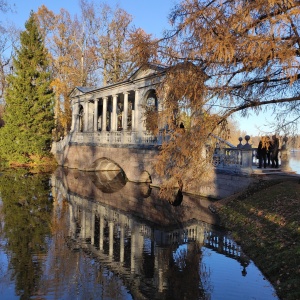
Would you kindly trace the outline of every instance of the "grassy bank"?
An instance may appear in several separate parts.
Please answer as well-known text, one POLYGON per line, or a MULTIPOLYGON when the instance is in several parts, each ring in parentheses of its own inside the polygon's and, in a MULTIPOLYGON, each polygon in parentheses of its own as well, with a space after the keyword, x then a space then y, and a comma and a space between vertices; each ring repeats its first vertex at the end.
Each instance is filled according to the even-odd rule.
POLYGON ((267 279, 272 283, 280 299, 286 299, 293 300, 300 299, 300 187, 300 183, 299 178, 284 178, 282 177, 269 180, 263 180, 258 184, 241 193, 219 201, 215 203, 215 208, 221 219, 222 225, 231 231, 233 237, 242 247, 245 253, 252 259, 262 272, 267 279))
POLYGON ((3 171, 8 171, 21 169, 25 169, 31 172, 32 173, 50 173, 54 171, 57 167, 57 163, 54 157, 52 156, 48 156, 50 157, 44 157, 40 159, 36 158, 34 159, 30 162, 26 163, 10 162, 3 160, 0 159, 0 172, 3 171))

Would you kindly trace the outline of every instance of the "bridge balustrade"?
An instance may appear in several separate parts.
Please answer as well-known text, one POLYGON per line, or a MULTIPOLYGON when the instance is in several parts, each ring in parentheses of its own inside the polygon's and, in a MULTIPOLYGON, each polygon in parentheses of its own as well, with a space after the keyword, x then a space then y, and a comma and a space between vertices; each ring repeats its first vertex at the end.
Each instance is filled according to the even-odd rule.
POLYGON ((216 149, 215 153, 213 157, 213 164, 215 167, 220 166, 241 166, 242 164, 242 150, 237 148, 224 148, 222 149, 216 149))
POLYGON ((241 148, 233 147, 231 148, 217 148, 214 153, 213 158, 212 164, 216 169, 221 170, 237 173, 252 173, 252 167, 256 164, 255 153, 256 149, 243 149, 241 148))
MULTIPOLYGON (((143 131, 144 132, 128 131, 114 131, 112 132, 77 132, 69 133, 64 139, 52 144, 55 148, 56 152, 63 151, 66 146, 70 143, 81 144, 106 145, 111 144, 134 145, 161 145, 162 139, 156 137, 149 132, 143 131)), ((51 150, 54 151, 54 149, 51 150)))
MULTIPOLYGON (((248 148, 244 149, 244 148, 233 147, 231 148, 217 148, 213 157, 213 161, 212 163, 215 168, 220 170, 225 170, 238 173, 252 173, 254 168, 258 166, 259 162, 257 156, 257 148, 248 148)), ((289 165, 289 151, 284 144, 279 151, 279 163, 281 171, 286 171, 290 172, 291 169, 289 165)))
POLYGON ((61 141, 54 142, 52 143, 52 147, 51 152, 53 153, 62 152, 65 148, 70 142, 71 140, 71 136, 69 133, 65 138, 60 140, 61 141))
MULTIPOLYGON (((71 132, 62 140, 52 144, 52 152, 55 153, 63 152, 66 146, 70 144, 70 143, 88 145, 125 145, 148 146, 158 146, 169 139, 168 131, 164 130, 161 130, 157 137, 147 131, 137 132, 139 131, 118 131, 96 132, 71 132)), ((248 142, 251 137, 247 136, 247 143, 243 146, 240 139, 240 144, 236 147, 229 143, 215 136, 221 142, 215 150, 212 163, 213 167, 219 170, 223 170, 235 173, 253 173, 253 166, 258 166, 257 152, 257 148, 252 148, 248 142)), ((282 169, 289 170, 288 153, 286 146, 284 144, 280 150, 279 158, 282 169)))

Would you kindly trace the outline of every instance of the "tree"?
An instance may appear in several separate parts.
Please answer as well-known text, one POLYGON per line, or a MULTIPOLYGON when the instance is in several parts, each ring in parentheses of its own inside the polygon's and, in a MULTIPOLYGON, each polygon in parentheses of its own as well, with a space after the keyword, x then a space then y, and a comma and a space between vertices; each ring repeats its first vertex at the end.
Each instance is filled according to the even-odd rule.
POLYGON ((1 197, 3 204, 3 230, 7 241, 5 248, 10 258, 9 263, 9 267, 11 271, 10 276, 15 282, 15 292, 22 299, 28 299, 34 295, 38 295, 40 287, 43 286, 43 275, 44 267, 42 257, 44 257, 48 249, 47 239, 51 233, 51 216, 53 208, 52 198, 49 195, 49 175, 42 174, 30 175, 24 169, 8 173, 2 174, 0 181, 0 187, 1 197))
POLYGON ((71 108, 69 96, 70 91, 76 86, 97 86, 100 82, 105 85, 108 83, 115 83, 124 80, 134 69, 137 65, 131 60, 129 38, 131 18, 124 10, 118 9, 114 10, 107 5, 96 5, 93 1, 80 0, 80 15, 76 15, 72 18, 67 11, 62 9, 59 14, 55 15, 52 11, 48 10, 45 6, 41 6, 37 12, 37 16, 45 38, 47 46, 51 55, 51 64, 55 77, 52 84, 56 94, 55 113, 57 137, 65 135, 70 130, 71 124, 71 108))
POLYGON ((21 163, 39 160, 45 156, 49 156, 50 152, 52 130, 54 126, 53 105, 53 99, 54 95, 50 86, 51 82, 47 52, 44 46, 43 41, 32 12, 29 19, 25 25, 26 30, 20 33, 20 49, 16 49, 16 56, 13 60, 14 74, 8 75, 8 87, 5 94, 5 108, 4 119, 5 125, 0 131, 0 145, 1 157, 11 162, 17 162, 21 163))
MULTIPOLYGON (((95 50, 95 56, 98 62, 98 66, 102 73, 102 81, 103 85, 111 84, 119 82, 128 78, 128 75, 132 73, 133 70, 137 68, 136 62, 130 54, 132 46, 130 38, 132 17, 127 12, 122 9, 118 8, 114 10, 107 5, 100 5, 98 9, 99 12, 91 18, 92 14, 85 14, 90 21, 91 24, 94 24, 93 29, 93 46, 95 50)), ((94 11, 97 11, 96 7, 92 6, 94 11)))
MULTIPOLYGON (((202 167, 203 156, 198 149, 203 149, 213 133, 224 134, 227 138, 226 119, 237 111, 246 116, 250 110, 256 112, 266 110, 273 115, 275 125, 270 131, 287 134, 295 130, 300 116, 300 99, 299 88, 300 70, 299 49, 300 45, 299 32, 300 10, 299 1, 265 0, 250 1, 240 0, 234 1, 212 0, 184 0, 171 11, 170 20, 173 27, 160 41, 154 41, 158 48, 159 59, 169 67, 166 75, 158 94, 163 100, 165 119, 169 121, 174 133, 178 122, 173 122, 178 114, 174 113, 184 109, 190 112, 193 125, 184 135, 172 134, 170 143, 164 145, 161 155, 165 163, 158 162, 161 172, 166 170, 169 177, 182 177, 190 168, 195 176, 205 174, 202 167)), ((139 50, 141 55, 148 52, 139 50)))
MULTIPOLYGON (((3 98, 5 89, 7 85, 6 78, 9 73, 11 69, 11 64, 13 48, 17 40, 18 32, 13 25, 5 24, 0 20, 0 102, 4 102, 3 98)), ((12 10, 6 1, 0 0, 0 13, 5 13, 12 10)))
POLYGON ((6 2, 8 1, 2 0, 0 0, 0 11, 5 12, 9 11, 10 9, 10 5, 6 2))
POLYGON ((74 41, 74 36, 79 28, 75 28, 74 22, 69 13, 62 8, 58 16, 44 6, 41 6, 36 14, 46 42, 47 47, 49 50, 51 65, 53 76, 52 86, 55 91, 55 133, 54 135, 56 139, 62 136, 70 129, 71 123, 71 104, 68 96, 71 90, 74 86, 93 85, 93 82, 87 80, 86 74, 88 69, 92 66, 82 59, 87 55, 85 49, 78 49, 78 47, 74 41))

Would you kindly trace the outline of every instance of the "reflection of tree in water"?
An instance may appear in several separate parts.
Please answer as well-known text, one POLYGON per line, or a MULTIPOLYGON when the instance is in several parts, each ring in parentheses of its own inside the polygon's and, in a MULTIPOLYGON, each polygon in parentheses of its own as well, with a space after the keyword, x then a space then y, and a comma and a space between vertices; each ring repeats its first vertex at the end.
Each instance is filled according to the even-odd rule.
POLYGON ((183 194, 181 190, 180 188, 175 196, 173 201, 169 201, 170 204, 174 206, 180 206, 182 202, 183 198, 183 194))
POLYGON ((47 253, 47 248, 46 238, 50 233, 50 222, 52 206, 52 200, 49 196, 49 176, 43 175, 28 175, 23 171, 12 174, 3 174, 0 178, 0 190, 3 203, 4 225, 4 233, 7 240, 6 249, 10 258, 9 264, 12 271, 12 277, 15 281, 16 285, 16 294, 20 296, 20 299, 28 299, 33 295, 37 294, 41 277, 43 273, 42 259, 39 258, 47 253))
POLYGON ((123 285, 116 275, 111 272, 100 262, 95 259, 89 249, 90 241, 80 238, 80 226, 78 221, 77 238, 73 239, 70 235, 70 222, 69 218, 74 218, 70 212, 70 206, 66 199, 62 194, 53 192, 54 198, 52 218, 52 242, 48 251, 49 260, 48 261, 49 267, 43 283, 44 290, 49 290, 54 291, 55 299, 65 299, 66 294, 69 299, 123 299, 123 285))
POLYGON ((205 294, 203 287, 201 285, 199 263, 201 259, 201 249, 200 245, 196 242, 190 242, 183 247, 179 247, 169 255, 168 272, 168 292, 167 299, 210 299, 205 294))

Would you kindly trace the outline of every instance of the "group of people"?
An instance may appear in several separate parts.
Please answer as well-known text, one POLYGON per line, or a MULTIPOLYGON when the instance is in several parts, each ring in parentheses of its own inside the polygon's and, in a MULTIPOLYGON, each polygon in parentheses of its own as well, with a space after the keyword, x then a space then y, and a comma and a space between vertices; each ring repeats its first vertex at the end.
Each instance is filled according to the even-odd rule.
POLYGON ((266 167, 271 165, 272 168, 277 168, 279 167, 278 163, 279 145, 279 139, 275 136, 277 135, 273 135, 271 140, 269 136, 263 136, 260 141, 258 146, 257 153, 257 157, 259 161, 259 165, 258 168, 266 167))

